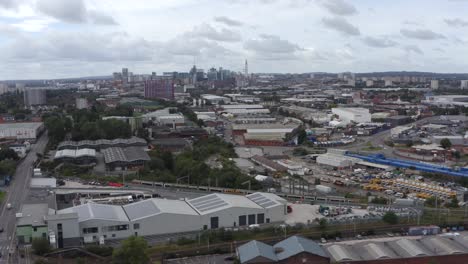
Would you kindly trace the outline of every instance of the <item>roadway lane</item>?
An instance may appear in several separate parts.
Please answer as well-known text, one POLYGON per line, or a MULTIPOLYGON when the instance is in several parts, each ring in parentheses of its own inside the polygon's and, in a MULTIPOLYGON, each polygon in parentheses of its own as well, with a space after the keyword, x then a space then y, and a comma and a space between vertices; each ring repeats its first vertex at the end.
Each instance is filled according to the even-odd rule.
POLYGON ((2 253, 2 258, 0 258, 0 263, 20 263, 18 259, 12 259, 8 262, 9 254, 9 250, 16 247, 15 237, 16 225, 16 214, 26 198, 29 191, 29 183, 31 176, 33 163, 36 161, 37 157, 36 153, 41 153, 43 152, 48 141, 49 140, 45 132, 34 145, 32 144, 31 149, 27 156, 18 164, 15 174, 10 185, 7 189, 7 195, 0 209, 0 226, 4 228, 4 232, 0 234, 0 253, 2 253), (8 210, 6 206, 9 202, 13 207, 12 209, 8 210))

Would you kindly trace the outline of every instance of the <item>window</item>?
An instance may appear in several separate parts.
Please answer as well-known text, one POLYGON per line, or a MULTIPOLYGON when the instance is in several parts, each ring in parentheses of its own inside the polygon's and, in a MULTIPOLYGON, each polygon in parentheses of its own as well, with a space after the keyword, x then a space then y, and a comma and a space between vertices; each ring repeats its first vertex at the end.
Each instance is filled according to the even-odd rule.
POLYGON ((42 238, 45 239, 46 239, 46 235, 48 235, 46 233, 42 233, 42 238))
POLYGON ((245 226, 247 223, 246 219, 246 215, 242 215, 240 216, 239 217, 239 226, 245 226))
POLYGON ((62 231, 62 224, 60 223, 58 224, 57 225, 57 229, 58 231, 62 231))
POLYGON ((255 223, 255 214, 250 214, 252 215, 248 215, 248 225, 256 224, 255 223))
POLYGON ((135 230, 140 229, 140 224, 138 223, 134 223, 133 227, 134 229, 135 230))
POLYGON ((112 234, 113 239, 115 237, 117 236, 114 234, 112 234))
POLYGON ((96 227, 91 227, 87 228, 83 228, 83 233, 85 234, 94 233, 98 233, 98 228, 96 227))
POLYGON ((265 221, 265 217, 263 213, 259 214, 257 214, 257 224, 263 224, 265 221))
POLYGON ((266 223, 270 223, 270 218, 266 218, 266 223))
POLYGON ((203 230, 207 230, 207 225, 204 225, 203 228, 203 230))
POLYGON ((138 232, 135 232, 134 235, 137 236, 138 236, 138 232))
POLYGON ((37 227, 33 227, 33 231, 36 232, 37 232, 37 227))
POLYGON ((103 233, 104 232, 108 232, 119 231, 127 230, 129 229, 129 225, 117 225, 113 226, 107 226, 102 228, 103 233))
POLYGON ((106 240, 107 236, 107 235, 103 235, 103 236, 106 240))
POLYGON ((210 221, 211 227, 211 229, 217 229, 219 226, 219 217, 211 217, 210 221))

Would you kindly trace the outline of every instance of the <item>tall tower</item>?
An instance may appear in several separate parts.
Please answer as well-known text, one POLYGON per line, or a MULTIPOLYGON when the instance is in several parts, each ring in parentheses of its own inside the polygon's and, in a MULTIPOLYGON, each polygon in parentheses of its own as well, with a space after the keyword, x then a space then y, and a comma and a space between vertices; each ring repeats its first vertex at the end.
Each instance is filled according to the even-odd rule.
POLYGON ((248 63, 246 58, 245 63, 244 73, 247 78, 248 75, 248 63))

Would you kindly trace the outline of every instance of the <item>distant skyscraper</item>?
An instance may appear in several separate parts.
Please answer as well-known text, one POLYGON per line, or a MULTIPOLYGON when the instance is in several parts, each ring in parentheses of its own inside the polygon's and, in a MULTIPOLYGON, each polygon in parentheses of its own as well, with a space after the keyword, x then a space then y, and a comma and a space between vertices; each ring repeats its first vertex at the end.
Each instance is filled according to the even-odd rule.
POLYGON ((124 82, 128 82, 129 72, 128 73, 128 68, 122 68, 122 78, 124 82))
POLYGON ((433 89, 439 89, 439 80, 431 80, 430 84, 430 88, 433 89))
POLYGON ((145 98, 153 98, 166 99, 173 100, 174 98, 174 83, 172 79, 161 79, 157 80, 148 80, 145 82, 145 86, 144 90, 145 98))
POLYGON ((468 80, 463 80, 462 79, 460 88, 463 89, 468 89, 468 80))
POLYGON ((24 102, 25 106, 44 105, 46 104, 46 90, 44 89, 37 89, 32 88, 28 89, 25 89, 24 94, 24 102))
POLYGON ((248 63, 246 59, 245 62, 244 74, 247 78, 248 74, 248 63))

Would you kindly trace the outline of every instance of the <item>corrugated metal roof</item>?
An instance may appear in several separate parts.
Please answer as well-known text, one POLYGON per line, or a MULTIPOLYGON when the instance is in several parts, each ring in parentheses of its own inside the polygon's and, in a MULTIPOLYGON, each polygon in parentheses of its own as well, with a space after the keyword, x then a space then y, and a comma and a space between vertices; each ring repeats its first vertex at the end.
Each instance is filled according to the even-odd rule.
POLYGON ((253 240, 239 247, 238 246, 237 252, 239 257, 240 263, 245 263, 250 261, 258 257, 266 258, 267 259, 273 261, 277 261, 278 259, 276 255, 275 254, 273 247, 262 242, 257 241, 253 240))
POLYGON ((208 195, 189 200, 187 202, 191 207, 195 209, 198 213, 202 215, 211 213, 217 211, 226 209, 230 207, 239 207, 259 209, 264 209, 244 196, 232 195, 215 193, 208 195))
POLYGON ((147 161, 151 160, 150 159, 150 158, 146 152, 142 149, 139 147, 134 147, 122 148, 116 147, 113 147, 102 150, 102 152, 104 156, 105 163, 122 162, 147 161))
POLYGON ((112 221, 120 221, 124 222, 129 220, 125 212, 121 206, 108 205, 102 204, 90 203, 64 209, 57 211, 58 214, 69 213, 75 212, 78 213, 80 223, 81 222, 93 219, 107 220, 112 221))
POLYGON ((274 248, 279 248, 283 250, 277 253, 278 260, 282 260, 298 254, 304 252, 308 252, 308 253, 328 258, 327 253, 321 248, 319 244, 311 240, 298 236, 292 236, 274 245, 274 248))
POLYGON ((339 262, 344 261, 348 261, 359 260, 353 256, 344 245, 340 245, 336 244, 338 245, 333 245, 328 247, 327 250, 334 260, 338 261, 339 262))
POLYGON ((150 199, 134 203, 123 206, 123 208, 130 220, 135 220, 144 218, 164 213, 176 214, 187 215, 200 215, 184 201, 153 198, 154 199, 150 199))

